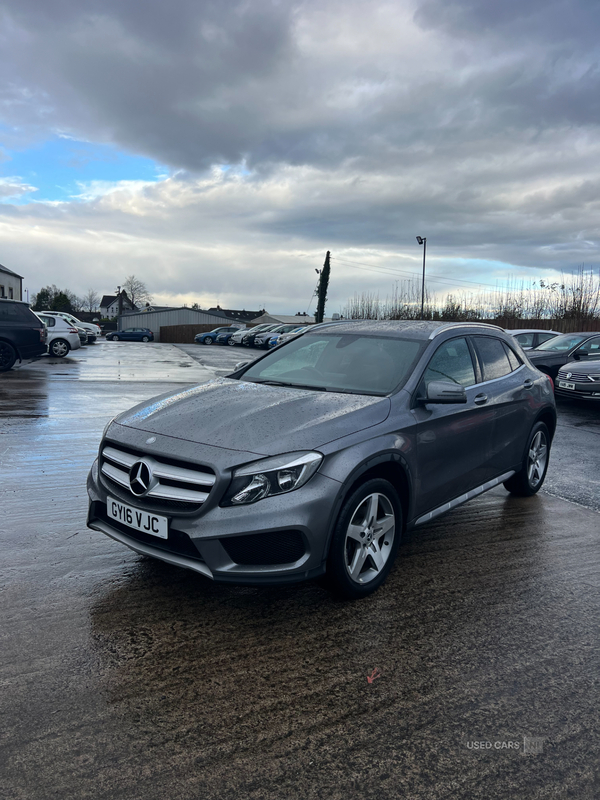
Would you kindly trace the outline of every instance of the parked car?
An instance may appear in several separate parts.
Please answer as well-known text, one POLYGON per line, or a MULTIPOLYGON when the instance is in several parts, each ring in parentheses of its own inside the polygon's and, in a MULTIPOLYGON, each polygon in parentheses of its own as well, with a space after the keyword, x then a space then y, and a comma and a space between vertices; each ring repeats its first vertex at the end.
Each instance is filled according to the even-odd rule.
POLYGON ((47 328, 48 332, 47 338, 48 348, 48 353, 55 357, 65 357, 71 350, 75 350, 81 348, 81 341, 77 328, 72 325, 60 316, 49 315, 44 312, 38 312, 37 316, 44 324, 47 328))
POLYGON ((250 333, 257 333, 269 327, 270 324, 264 323, 248 329, 249 328, 240 329, 235 333, 231 337, 228 341, 227 344, 231 346, 242 346, 244 337, 250 333))
POLYGON ((257 336, 261 336, 265 333, 274 330, 279 327, 279 324, 274 323, 270 324, 266 324, 261 330, 258 330, 258 326, 252 329, 242 337, 242 344, 247 347, 251 347, 255 346, 255 340, 257 336))
POLYGON ((199 344, 210 345, 214 344, 217 337, 220 333, 226 333, 230 332, 233 333, 239 330, 239 327, 229 326, 217 328, 211 331, 197 334, 194 338, 195 343, 199 344))
MULTIPOLYGON (((90 341, 91 334, 90 334, 84 329, 76 325, 76 328, 80 341, 81 346, 86 346, 90 341)), ((94 339, 95 342, 95 336, 94 339)))
POLYGON ((151 399, 120 415, 107 425, 88 479, 89 506, 88 525, 136 551, 190 569, 218 582, 262 585, 295 582, 326 575, 335 590, 346 598, 363 598, 382 584, 392 567, 403 531, 420 525, 502 483, 514 495, 533 496, 544 482, 557 419, 550 379, 531 366, 517 342, 495 326, 404 321, 386 322, 362 321, 311 330, 226 377, 151 399))
POLYGON ((559 369, 555 386, 555 394, 562 397, 572 399, 600 399, 600 358, 596 360, 578 361, 568 363, 559 369))
POLYGON ((534 349, 546 341, 560 335, 560 333, 552 330, 534 329, 516 329, 512 330, 506 329, 506 332, 515 337, 524 350, 534 349))
POLYGON ((146 342, 154 341, 154 334, 150 329, 144 328, 129 328, 112 332, 106 334, 106 341, 129 341, 146 342))
POLYGON ((74 327, 81 328, 87 333, 87 343, 92 343, 96 341, 97 337, 101 336, 101 330, 99 326, 93 323, 82 322, 73 315, 66 312, 59 312, 43 311, 44 314, 54 316, 60 316, 68 322, 74 327))
POLYGON ((47 352, 47 329, 31 310, 27 303, 14 300, 0 299, 0 372, 9 371, 17 361, 37 357, 47 352))
MULTIPOLYGON (((241 329, 237 328, 236 329, 222 332, 218 334, 214 342, 221 345, 228 345, 231 337, 239 333, 241 329)), ((242 331, 246 331, 243 328, 242 331)))
POLYGON ((562 334, 544 343, 535 349, 528 351, 527 355, 532 364, 555 380, 560 368, 566 364, 574 361, 583 362, 600 358, 600 332, 593 333, 589 332, 577 332, 573 333, 562 334))
POLYGON ((268 347, 271 348, 280 344, 282 344, 299 335, 309 329, 312 326, 305 326, 301 327, 297 327, 290 331, 282 333, 275 333, 271 338, 268 343, 268 347))
POLYGON ((267 349, 269 346, 269 342, 274 335, 286 333, 293 331, 301 327, 299 324, 282 324, 269 331, 262 332, 257 334, 254 340, 254 347, 267 349))

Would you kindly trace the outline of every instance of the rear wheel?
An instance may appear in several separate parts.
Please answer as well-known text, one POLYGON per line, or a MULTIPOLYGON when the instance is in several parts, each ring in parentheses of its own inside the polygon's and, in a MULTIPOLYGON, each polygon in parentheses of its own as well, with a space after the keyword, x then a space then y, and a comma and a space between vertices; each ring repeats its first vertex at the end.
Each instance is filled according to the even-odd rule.
POLYGON ((233 346, 237 343, 234 341, 232 341, 232 338, 230 338, 227 343, 229 346, 233 346))
POLYGON ((69 352, 71 348, 69 344, 66 340, 60 339, 56 339, 52 341, 49 349, 51 354, 56 357, 65 357, 69 352))
POLYGON ((149 337, 147 336, 143 336, 142 338, 142 342, 146 343, 150 341, 149 337))
POLYGON ((402 508, 397 494, 391 483, 383 479, 372 479, 367 481, 348 497, 342 506, 334 532, 328 559, 327 572, 329 582, 336 593, 347 599, 358 599, 374 592, 385 580, 394 562, 400 542, 402 526, 402 508))
POLYGON ((11 369, 17 358, 17 354, 14 348, 7 342, 0 342, 0 372, 7 371, 11 369))
POLYGON ((530 433, 523 465, 520 471, 504 482, 504 487, 511 493, 518 496, 531 496, 539 490, 543 484, 549 463, 550 443, 550 438, 547 426, 542 422, 538 422, 533 427, 530 433))

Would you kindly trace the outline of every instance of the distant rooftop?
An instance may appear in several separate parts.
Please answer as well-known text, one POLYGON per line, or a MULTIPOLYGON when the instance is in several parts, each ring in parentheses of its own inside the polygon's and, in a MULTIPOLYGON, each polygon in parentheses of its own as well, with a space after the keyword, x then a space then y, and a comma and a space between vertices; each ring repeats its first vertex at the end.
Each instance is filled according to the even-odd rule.
POLYGON ((22 276, 0 264, 0 272, 3 272, 10 275, 14 276, 18 278, 23 279, 23 276, 22 276))

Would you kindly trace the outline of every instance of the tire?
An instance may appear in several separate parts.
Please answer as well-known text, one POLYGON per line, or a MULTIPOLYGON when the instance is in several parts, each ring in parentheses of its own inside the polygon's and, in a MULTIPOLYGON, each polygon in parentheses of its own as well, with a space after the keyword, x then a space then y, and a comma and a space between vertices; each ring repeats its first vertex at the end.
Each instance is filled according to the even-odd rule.
POLYGON ((213 343, 211 338, 209 337, 205 337, 202 339, 202 343, 205 345, 210 345, 213 343))
POLYGON ((50 354, 55 357, 65 357, 69 352, 71 348, 69 344, 66 340, 62 339, 54 339, 50 345, 49 350, 50 354))
POLYGON ((17 359, 17 353, 13 346, 7 342, 0 341, 0 372, 8 371, 12 368, 17 359))
POLYGON ((146 343, 150 341, 149 337, 147 336, 143 336, 142 338, 142 342, 146 343))
POLYGON ((235 346, 235 342, 230 338, 227 343, 230 346, 235 346))
POLYGON ((335 593, 346 599, 359 599, 373 593, 385 580, 394 562, 400 542, 402 529, 402 509, 397 493, 391 483, 386 480, 375 478, 367 481, 360 486, 344 501, 335 526, 327 563, 328 582, 335 593))
POLYGON ((538 422, 533 427, 528 437, 523 466, 520 471, 504 482, 504 487, 512 494, 519 496, 531 496, 537 493, 543 484, 548 467, 551 443, 547 426, 542 422, 538 422))
POLYGON ((120 337, 116 335, 114 335, 111 337, 111 341, 120 341, 120 337))

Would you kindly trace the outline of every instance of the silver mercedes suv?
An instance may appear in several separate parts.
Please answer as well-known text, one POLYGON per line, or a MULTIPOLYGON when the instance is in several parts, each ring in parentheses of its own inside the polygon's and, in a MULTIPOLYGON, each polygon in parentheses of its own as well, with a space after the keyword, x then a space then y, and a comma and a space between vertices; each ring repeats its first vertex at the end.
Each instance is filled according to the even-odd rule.
POLYGON ((551 380, 532 366, 514 338, 491 325, 401 321, 387 322, 362 321, 315 327, 224 378, 154 398, 116 417, 106 428, 88 479, 89 505, 88 525, 134 550, 195 571, 218 582, 272 584, 306 580, 326 574, 334 590, 349 599, 368 595, 383 583, 393 564, 403 531, 421 525, 501 483, 514 494, 533 495, 543 484, 557 418, 551 380))

